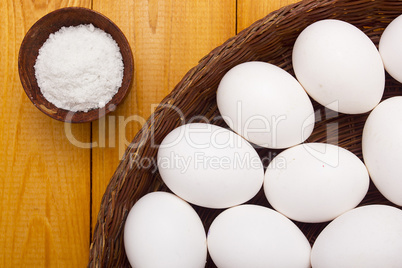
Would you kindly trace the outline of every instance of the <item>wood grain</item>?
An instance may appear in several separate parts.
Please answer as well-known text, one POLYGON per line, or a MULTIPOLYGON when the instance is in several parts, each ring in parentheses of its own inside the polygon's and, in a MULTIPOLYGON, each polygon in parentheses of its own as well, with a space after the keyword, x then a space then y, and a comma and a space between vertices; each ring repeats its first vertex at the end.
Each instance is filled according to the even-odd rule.
POLYGON ((237 0, 238 11, 237 12, 237 30, 238 32, 246 28, 256 21, 262 18, 271 12, 276 10, 284 6, 301 1, 299 0, 279 0, 267 1, 245 0, 237 0))
MULTIPOLYGON (((48 117, 33 106, 23 91, 19 78, 17 68, 18 50, 24 35, 32 24, 42 16, 57 8, 74 5, 90 7, 90 1, 34 1, 24 0, 18 1, 1 1, 0 34, 1 59, 0 68, 0 176, 0 267, 83 267, 87 264, 89 242, 90 164, 90 149, 81 149, 71 144, 66 134, 65 125, 48 117)), ((72 125, 71 132, 78 141, 89 142, 90 134, 90 124, 72 125)))
POLYGON ((118 107, 116 112, 93 124, 93 141, 98 145, 94 147, 92 157, 93 161, 92 170, 93 181, 92 186, 92 223, 95 224, 100 202, 106 187, 119 162, 125 149, 141 126, 149 116, 154 108, 162 99, 177 84, 187 71, 211 50, 235 34, 235 0, 213 1, 147 0, 132 1, 128 4, 123 0, 111 2, 104 0, 94 0, 93 8, 111 18, 123 31, 130 42, 134 55, 135 66, 134 81, 129 95, 124 104, 118 107))
POLYGON ((0 267, 85 267, 88 260, 90 233, 96 219, 100 202, 107 184, 128 144, 153 110, 155 106, 204 55, 236 33, 271 11, 295 0, 256 1, 252 0, 195 1, 163 0, 110 1, 106 0, 0 0, 0 7, 0 85, 0 267), (116 111, 91 124, 66 124, 51 119, 35 108, 25 95, 18 76, 17 62, 19 47, 25 34, 37 19, 54 10, 66 6, 76 6, 91 7, 112 19, 126 35, 132 47, 135 63, 134 77, 129 95, 116 111))

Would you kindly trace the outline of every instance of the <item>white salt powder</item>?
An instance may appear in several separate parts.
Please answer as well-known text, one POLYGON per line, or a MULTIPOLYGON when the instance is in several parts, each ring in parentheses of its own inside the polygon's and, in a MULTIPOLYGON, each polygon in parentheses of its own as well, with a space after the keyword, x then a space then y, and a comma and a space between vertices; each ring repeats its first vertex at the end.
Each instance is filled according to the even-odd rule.
POLYGON ((87 111, 91 109, 104 107, 112 98, 116 94, 122 83, 124 67, 119 47, 110 35, 90 24, 67 27, 63 27, 58 31, 50 35, 41 48, 34 67, 37 81, 43 96, 57 107, 72 111, 87 111))

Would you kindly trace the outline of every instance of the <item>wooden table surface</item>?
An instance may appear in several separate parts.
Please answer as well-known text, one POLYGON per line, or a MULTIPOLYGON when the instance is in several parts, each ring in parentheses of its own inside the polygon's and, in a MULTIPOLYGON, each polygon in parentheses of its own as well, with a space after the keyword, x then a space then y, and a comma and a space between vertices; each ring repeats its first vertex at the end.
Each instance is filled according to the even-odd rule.
POLYGON ((103 194, 110 178, 114 172, 125 149, 156 105, 204 55, 227 39, 270 12, 297 0, 128 0, 18 0, 0 0, 0 110, 0 267, 83 267, 87 266, 92 233, 103 194), (51 11, 68 6, 82 6, 101 12, 115 22, 125 34, 131 45, 135 62, 134 79, 128 96, 115 112, 95 122, 79 124, 69 124, 56 121, 48 117, 34 107, 23 91, 18 74, 18 54, 20 45, 26 32, 40 18, 51 11))

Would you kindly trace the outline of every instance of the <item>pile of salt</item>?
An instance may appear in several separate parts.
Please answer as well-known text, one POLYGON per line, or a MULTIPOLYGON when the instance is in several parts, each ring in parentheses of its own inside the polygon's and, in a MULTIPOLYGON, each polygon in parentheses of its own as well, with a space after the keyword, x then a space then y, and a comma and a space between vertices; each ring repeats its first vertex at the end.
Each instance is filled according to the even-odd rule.
POLYGON ((92 109, 104 107, 113 97, 116 94, 122 83, 124 67, 119 47, 113 38, 104 31, 91 24, 67 27, 63 27, 58 31, 50 35, 41 48, 34 67, 37 81, 43 96, 57 107, 72 111, 87 111, 92 109))

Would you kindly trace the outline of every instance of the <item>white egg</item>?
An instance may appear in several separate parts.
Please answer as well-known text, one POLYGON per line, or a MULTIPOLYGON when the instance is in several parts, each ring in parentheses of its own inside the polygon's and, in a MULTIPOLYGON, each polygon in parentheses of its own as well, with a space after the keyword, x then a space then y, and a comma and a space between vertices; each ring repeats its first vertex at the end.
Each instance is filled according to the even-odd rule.
POLYGON ((132 267, 141 268, 141 267, 164 268, 168 268, 175 267, 179 268, 198 267, 205 267, 207 255, 206 236, 203 225, 198 215, 190 205, 178 197, 172 194, 164 192, 154 192, 146 195, 137 201, 129 213, 124 228, 124 244, 127 257, 132 267))
POLYGON ((382 61, 379 53, 373 42, 358 28, 344 21, 328 19, 316 22, 310 25, 301 32, 294 45, 292 59, 294 70, 297 78, 309 95, 319 103, 326 107, 341 113, 356 114, 368 112, 380 102, 385 86, 385 73, 382 61))
POLYGON ((357 206, 367 193, 369 185, 369 177, 368 172, 364 164, 356 155, 345 149, 334 145, 321 143, 306 143, 288 149, 282 152, 271 161, 266 171, 264 183, 264 192, 270 204, 277 210, 293 220, 312 223, 329 221, 343 213, 357 206))
POLYGON ((362 145, 363 157, 371 178, 378 189, 386 198, 397 205, 402 206, 402 126, 402 96, 396 96, 388 99, 380 103, 369 115, 364 126, 362 138, 362 145))
POLYGON ((402 29, 402 15, 392 21, 386 28, 381 36, 379 46, 379 50, 386 70, 393 78, 402 83, 402 29))
POLYGON ((217 216, 211 225, 207 237, 208 249, 212 259, 218 268, 243 268, 290 267, 294 268, 303 267, 310 267, 310 259, 311 247, 305 236, 295 224, 279 213, 266 207, 254 205, 240 205, 226 210, 217 216))
POLYGON ((402 210, 393 207, 382 205, 369 205, 356 208, 343 214, 327 225, 317 238, 312 249, 311 256, 312 268, 318 268, 322 267, 329 268, 355 268, 402 267, 402 210))
POLYGON ((197 123, 180 126, 169 133, 161 143, 158 153, 158 166, 161 177, 171 191, 187 201, 196 205, 211 208, 225 208, 243 203, 255 196, 262 187, 264 176, 263 166, 260 158, 254 148, 244 139, 232 131, 215 125, 197 123))
POLYGON ((222 79, 217 90, 217 105, 223 118, 230 128, 249 141, 259 146, 270 148, 286 148, 300 143, 307 139, 312 132, 315 121, 313 107, 310 99, 296 79, 284 70, 274 65, 263 62, 247 62, 238 65, 227 72, 222 79))

